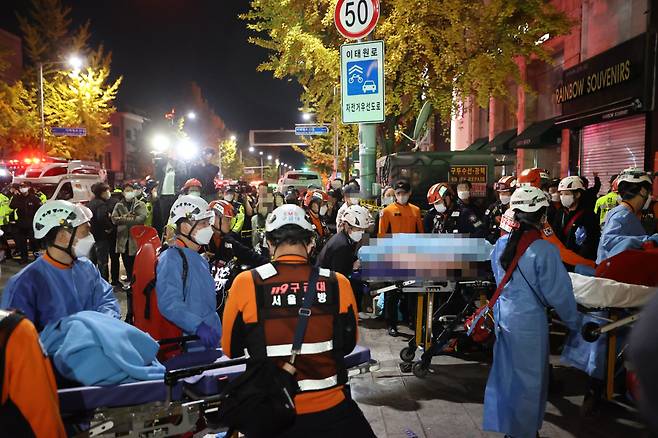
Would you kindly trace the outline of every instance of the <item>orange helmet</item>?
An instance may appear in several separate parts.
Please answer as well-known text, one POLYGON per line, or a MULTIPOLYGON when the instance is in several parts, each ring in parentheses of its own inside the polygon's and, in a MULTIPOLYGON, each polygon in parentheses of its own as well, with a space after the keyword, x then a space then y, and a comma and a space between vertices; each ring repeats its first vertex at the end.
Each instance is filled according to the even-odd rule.
POLYGON ((321 190, 312 190, 308 189, 304 196, 303 205, 308 208, 312 202, 316 200, 322 203, 329 201, 329 197, 327 193, 321 190))
POLYGON ((227 201, 223 200, 214 200, 209 205, 209 210, 213 210, 217 214, 229 218, 234 218, 234 209, 231 203, 227 201))
POLYGON ((437 183, 430 187, 427 193, 427 199, 429 204, 434 204, 440 200, 442 200, 446 194, 453 196, 452 190, 447 183, 437 183))
POLYGON ((196 187, 200 189, 202 186, 202 184, 198 179, 192 178, 186 181, 182 188, 183 191, 186 191, 193 187, 196 187))
POLYGON ((618 177, 614 179, 611 186, 613 192, 617 193, 618 191, 618 177))
POLYGON ((519 176, 517 180, 517 186, 531 186, 539 188, 542 188, 543 184, 549 180, 549 175, 545 170, 538 168, 532 168, 528 169, 525 169, 519 176))
POLYGON ((494 189, 499 192, 511 191, 515 188, 516 184, 516 180, 514 176, 504 176, 497 181, 494 185, 494 189))

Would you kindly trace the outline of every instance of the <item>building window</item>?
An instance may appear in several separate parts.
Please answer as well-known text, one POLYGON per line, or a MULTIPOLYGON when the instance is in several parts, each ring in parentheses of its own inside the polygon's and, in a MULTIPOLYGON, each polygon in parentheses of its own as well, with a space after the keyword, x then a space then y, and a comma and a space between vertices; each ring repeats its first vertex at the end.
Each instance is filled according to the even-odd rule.
POLYGON ((119 127, 115 126, 112 126, 111 129, 111 135, 114 137, 119 137, 120 135, 120 131, 119 127))
POLYGON ((584 0, 582 6, 581 56, 581 62, 605 51, 647 31, 646 15, 648 8, 648 0, 584 0))

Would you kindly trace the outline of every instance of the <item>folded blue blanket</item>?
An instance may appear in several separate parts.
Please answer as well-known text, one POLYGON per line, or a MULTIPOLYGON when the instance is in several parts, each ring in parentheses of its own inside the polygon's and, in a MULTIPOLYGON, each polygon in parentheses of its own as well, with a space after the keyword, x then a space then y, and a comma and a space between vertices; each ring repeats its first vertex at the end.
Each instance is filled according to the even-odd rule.
POLYGON ((41 341, 47 353, 51 357, 56 368, 66 378, 77 381, 86 386, 94 385, 107 386, 136 381, 164 379, 165 367, 157 361, 156 357, 159 347, 158 343, 149 335, 122 321, 98 312, 90 311, 82 311, 62 319, 47 326, 40 335, 41 341))

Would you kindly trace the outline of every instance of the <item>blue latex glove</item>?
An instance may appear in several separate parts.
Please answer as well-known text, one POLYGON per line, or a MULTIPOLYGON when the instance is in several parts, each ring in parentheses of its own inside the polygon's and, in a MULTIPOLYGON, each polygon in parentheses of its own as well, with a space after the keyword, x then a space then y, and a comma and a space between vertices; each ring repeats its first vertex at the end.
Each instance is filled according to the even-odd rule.
POLYGON ((585 228, 581 225, 576 231, 575 233, 576 243, 578 246, 582 246, 587 237, 587 233, 585 228))
POLYGON ((196 334, 199 338, 202 344, 208 349, 212 349, 218 347, 220 339, 219 333, 214 329, 202 322, 196 330, 196 334))

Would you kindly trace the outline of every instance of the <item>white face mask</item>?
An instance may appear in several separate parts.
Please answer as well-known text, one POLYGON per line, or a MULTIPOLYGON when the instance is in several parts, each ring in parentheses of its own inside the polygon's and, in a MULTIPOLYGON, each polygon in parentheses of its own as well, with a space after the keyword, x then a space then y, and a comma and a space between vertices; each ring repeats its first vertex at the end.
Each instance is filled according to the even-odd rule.
POLYGON ((572 195, 560 195, 560 200, 563 206, 567 208, 569 208, 573 205, 574 201, 574 196, 572 195))
POLYGON ((359 198, 350 198, 349 201, 349 205, 359 205, 359 198))
POLYGON ((326 205, 322 205, 319 210, 319 215, 321 216, 325 216, 327 212, 328 208, 326 205))
POLYGON ((364 231, 350 231, 349 234, 350 239, 357 243, 361 241, 363 237, 364 233, 364 231))
POLYGON ((447 209, 446 205, 443 203, 437 204, 439 203, 435 204, 434 205, 435 210, 439 213, 444 213, 447 209))
POLYGON ((550 194, 550 198, 552 202, 561 202, 559 193, 555 192, 555 193, 550 194))
POLYGON ((227 202, 232 202, 234 198, 234 195, 232 194, 225 194, 224 196, 224 200, 229 201, 227 202))
POLYGON ((201 193, 197 191, 190 191, 189 194, 190 196, 199 197, 201 196, 201 193))
POLYGON ((128 201, 132 201, 135 197, 135 192, 125 192, 124 195, 125 200, 128 201))
POLYGON ((383 197, 382 204, 383 206, 387 206, 395 202, 395 196, 386 196, 388 197, 383 197))
POLYGON ((400 195, 396 194, 396 201, 400 204, 405 205, 408 203, 410 195, 408 194, 400 195))
POLYGON ((470 191, 458 191, 458 196, 460 200, 464 201, 470 199, 470 191))
POLYGON ((204 228, 198 229, 194 238, 197 244, 202 245, 207 245, 210 241, 214 233, 213 229, 209 226, 204 228))
POLYGON ((20 190, 21 193, 23 194, 27 194, 29 192, 29 188, 25 187, 21 187, 20 190))
POLYGON ((78 240, 73 246, 73 253, 76 258, 88 257, 94 244, 95 244, 95 240, 92 234, 90 234, 83 238, 78 240))
POLYGON ((510 202, 511 196, 509 195, 500 195, 500 200, 503 205, 508 205, 510 202))

